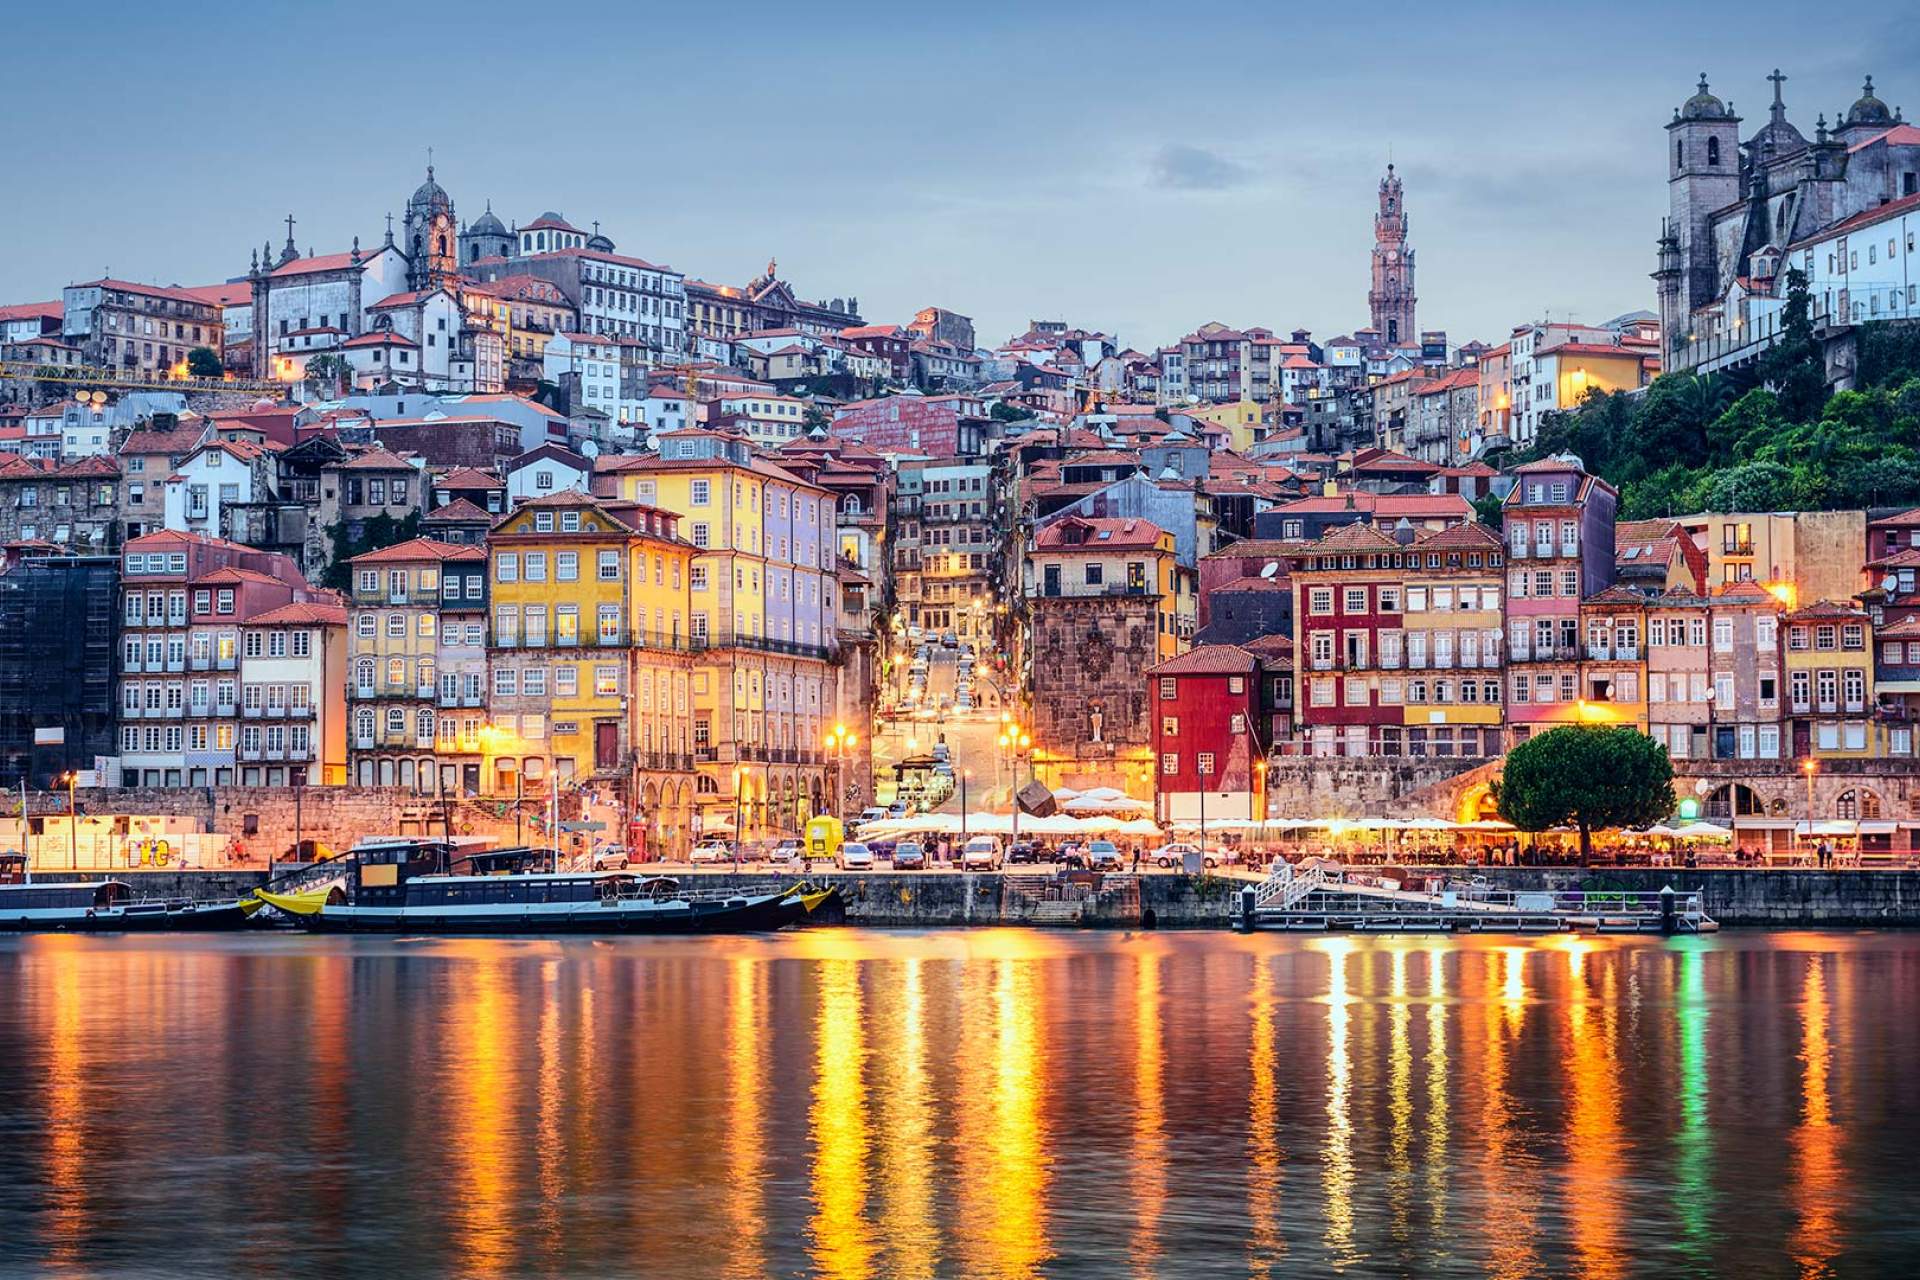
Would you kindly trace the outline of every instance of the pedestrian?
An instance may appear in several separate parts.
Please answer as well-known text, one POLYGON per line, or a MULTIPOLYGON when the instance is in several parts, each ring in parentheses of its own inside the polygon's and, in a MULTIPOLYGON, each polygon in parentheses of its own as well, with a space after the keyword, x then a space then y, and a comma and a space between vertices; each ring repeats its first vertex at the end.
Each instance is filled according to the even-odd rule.
POLYGON ((1139 843, 1136 841, 1131 844, 1131 870, 1133 874, 1138 874, 1140 867, 1141 851, 1139 843))

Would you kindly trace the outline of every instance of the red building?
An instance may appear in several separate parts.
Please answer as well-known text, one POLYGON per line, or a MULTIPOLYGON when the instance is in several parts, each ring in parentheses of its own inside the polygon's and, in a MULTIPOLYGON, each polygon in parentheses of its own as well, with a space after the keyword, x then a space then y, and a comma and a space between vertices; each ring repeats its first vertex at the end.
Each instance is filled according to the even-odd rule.
POLYGON ((1399 630, 1403 625, 1404 547, 1369 524, 1343 526, 1290 552, 1294 590, 1297 752, 1328 756, 1381 755, 1390 738, 1397 746, 1404 713, 1399 701, 1382 697, 1381 629, 1399 630))
POLYGON ((1265 779, 1266 746, 1260 735, 1261 669, 1259 661, 1244 649, 1231 645, 1201 646, 1148 669, 1156 770, 1156 815, 1162 822, 1208 818, 1264 819, 1266 810, 1265 779))
POLYGON ((911 335, 896 324, 876 324, 842 329, 839 333, 839 338, 855 349, 889 362, 893 379, 903 384, 910 380, 911 372, 911 335))

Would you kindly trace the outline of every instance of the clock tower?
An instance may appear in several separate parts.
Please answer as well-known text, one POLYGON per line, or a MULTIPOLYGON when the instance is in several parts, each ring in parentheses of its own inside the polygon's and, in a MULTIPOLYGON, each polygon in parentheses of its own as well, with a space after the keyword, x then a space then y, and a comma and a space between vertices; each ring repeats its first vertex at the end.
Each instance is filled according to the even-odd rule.
POLYGON ((1390 162, 1378 190, 1379 208, 1375 218, 1376 241, 1372 254, 1372 280, 1368 299, 1373 326, 1387 344, 1398 344, 1416 341, 1414 272, 1415 253, 1406 243, 1407 221, 1404 209, 1401 181, 1390 162))

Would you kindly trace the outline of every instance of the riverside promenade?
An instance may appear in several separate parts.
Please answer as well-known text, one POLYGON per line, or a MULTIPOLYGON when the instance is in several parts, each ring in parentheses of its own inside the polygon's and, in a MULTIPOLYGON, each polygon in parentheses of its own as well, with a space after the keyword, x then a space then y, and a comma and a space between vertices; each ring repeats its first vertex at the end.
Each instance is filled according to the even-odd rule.
MULTIPOLYGON (((846 925, 878 927, 973 927, 1027 925, 1108 928, 1228 928, 1236 890, 1258 878, 1240 871, 1194 876, 1174 872, 1060 876, 1045 871, 978 873, 935 870, 923 872, 813 872, 804 877, 816 884, 840 886, 846 925)), ((1669 884, 1679 891, 1699 890, 1706 913, 1725 927, 1920 927, 1920 871, 1876 870, 1494 867, 1471 872, 1499 890, 1656 892, 1669 884)), ((263 872, 119 872, 139 896, 176 896, 211 899, 245 894, 266 881, 263 872)), ((784 870, 699 871, 661 865, 656 872, 719 887, 749 888, 799 878, 784 870)), ((47 881, 101 877, 55 872, 36 876, 47 881)))

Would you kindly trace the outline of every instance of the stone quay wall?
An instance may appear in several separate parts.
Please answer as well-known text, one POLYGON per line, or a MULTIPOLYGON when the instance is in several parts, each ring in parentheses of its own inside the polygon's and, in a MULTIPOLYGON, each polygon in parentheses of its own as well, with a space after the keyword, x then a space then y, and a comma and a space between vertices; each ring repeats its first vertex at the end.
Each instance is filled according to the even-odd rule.
MULTIPOLYGON (((276 862, 292 858, 296 839, 318 842, 342 852, 368 835, 440 835, 444 827, 441 801, 396 788, 303 787, 298 794, 290 787, 98 788, 77 791, 76 804, 83 818, 111 815, 144 815, 180 818, 234 838, 233 863, 244 866, 264 865, 270 855, 276 862)), ((448 800, 444 812, 453 835, 485 835, 503 843, 513 842, 515 826, 511 802, 492 800, 448 800)), ((30 811, 34 817, 64 812, 64 796, 35 796, 30 811)))

